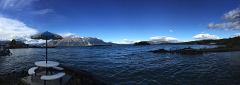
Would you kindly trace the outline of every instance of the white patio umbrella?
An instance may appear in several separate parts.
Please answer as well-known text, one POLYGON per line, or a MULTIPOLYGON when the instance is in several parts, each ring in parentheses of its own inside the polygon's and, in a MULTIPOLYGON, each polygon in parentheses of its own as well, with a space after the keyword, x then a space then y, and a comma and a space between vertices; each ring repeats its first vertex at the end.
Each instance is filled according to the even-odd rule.
POLYGON ((45 55, 46 62, 47 64, 48 55, 48 51, 47 53, 48 49, 47 44, 47 40, 57 40, 62 39, 62 36, 61 36, 57 34, 46 31, 46 32, 36 34, 30 37, 33 39, 41 39, 46 40, 46 44, 45 42, 46 46, 45 45, 46 50, 46 57, 45 55))

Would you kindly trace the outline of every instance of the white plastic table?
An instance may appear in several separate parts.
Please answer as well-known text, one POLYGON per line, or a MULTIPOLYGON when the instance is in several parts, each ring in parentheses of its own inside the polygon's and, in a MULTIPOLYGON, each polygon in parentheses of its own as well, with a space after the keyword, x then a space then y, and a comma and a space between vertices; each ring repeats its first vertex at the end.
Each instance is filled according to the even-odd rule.
POLYGON ((35 65, 39 67, 49 68, 56 67, 60 64, 59 63, 54 61, 47 61, 47 64, 46 61, 38 61, 34 63, 36 64, 35 65))

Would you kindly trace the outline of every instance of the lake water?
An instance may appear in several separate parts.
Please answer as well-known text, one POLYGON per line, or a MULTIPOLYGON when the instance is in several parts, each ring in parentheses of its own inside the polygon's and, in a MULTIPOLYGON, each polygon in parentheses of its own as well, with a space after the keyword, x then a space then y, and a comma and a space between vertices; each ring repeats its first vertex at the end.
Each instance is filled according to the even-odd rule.
MULTIPOLYGON (((120 45, 118 46, 105 46, 87 47, 83 47, 53 48, 49 49, 49 59, 57 61, 66 66, 72 67, 90 72, 94 75, 100 80, 108 84, 121 85, 162 85, 176 85, 174 84, 181 85, 213 85, 217 84, 232 85, 236 85, 240 84, 240 52, 233 52, 211 53, 200 55, 188 55, 166 54, 155 54, 147 51, 163 48, 166 49, 177 49, 186 47, 203 48, 210 46, 192 45, 193 46, 185 45, 160 45, 140 46, 120 45)), ((0 74, 4 74, 13 72, 17 72, 22 70, 26 70, 32 66, 34 66, 33 62, 35 61, 44 60, 45 53, 45 49, 37 48, 30 48, 26 49, 12 49, 11 51, 13 55, 4 57, 0 57, 0 74)))

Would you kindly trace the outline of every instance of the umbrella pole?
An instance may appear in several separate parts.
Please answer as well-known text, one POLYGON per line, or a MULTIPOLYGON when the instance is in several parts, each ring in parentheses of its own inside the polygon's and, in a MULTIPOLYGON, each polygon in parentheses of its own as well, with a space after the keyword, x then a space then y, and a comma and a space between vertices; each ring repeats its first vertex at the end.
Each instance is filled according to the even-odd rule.
POLYGON ((47 62, 47 56, 48 58, 47 52, 48 48, 47 47, 47 38, 46 41, 46 64, 47 62))
MULTIPOLYGON (((45 56, 46 63, 47 65, 47 37, 46 40, 46 46, 45 44, 46 52, 46 58, 45 56)), ((45 67, 46 75, 48 74, 48 69, 46 68, 45 67)))

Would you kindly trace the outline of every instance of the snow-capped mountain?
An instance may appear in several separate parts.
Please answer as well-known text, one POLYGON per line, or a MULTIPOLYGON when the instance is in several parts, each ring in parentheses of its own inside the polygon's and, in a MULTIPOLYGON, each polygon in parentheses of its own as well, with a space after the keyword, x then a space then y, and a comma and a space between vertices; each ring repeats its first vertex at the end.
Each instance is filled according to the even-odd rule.
POLYGON ((60 40, 56 40, 48 42, 48 46, 88 46, 103 45, 110 45, 110 44, 105 42, 102 40, 97 38, 87 37, 65 37, 65 38, 60 40))

